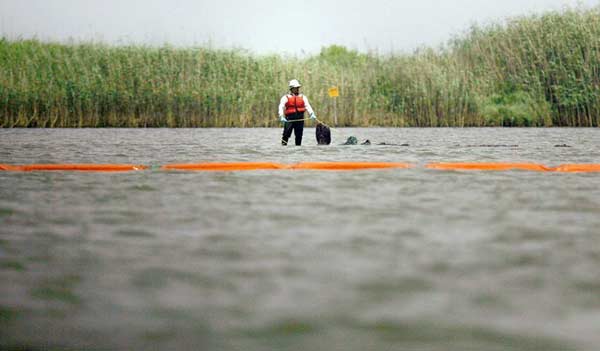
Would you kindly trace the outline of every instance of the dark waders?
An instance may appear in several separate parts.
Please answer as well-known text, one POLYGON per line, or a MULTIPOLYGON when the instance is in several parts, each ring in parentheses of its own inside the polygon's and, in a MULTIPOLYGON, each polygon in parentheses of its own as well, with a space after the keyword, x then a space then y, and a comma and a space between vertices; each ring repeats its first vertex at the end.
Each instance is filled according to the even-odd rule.
POLYGON ((283 135, 282 140, 282 145, 287 145, 293 130, 295 137, 295 145, 300 146, 302 141, 304 122, 304 113, 295 113, 286 116, 286 118, 289 122, 284 123, 283 135), (300 120, 296 122, 291 122, 295 120, 300 120))

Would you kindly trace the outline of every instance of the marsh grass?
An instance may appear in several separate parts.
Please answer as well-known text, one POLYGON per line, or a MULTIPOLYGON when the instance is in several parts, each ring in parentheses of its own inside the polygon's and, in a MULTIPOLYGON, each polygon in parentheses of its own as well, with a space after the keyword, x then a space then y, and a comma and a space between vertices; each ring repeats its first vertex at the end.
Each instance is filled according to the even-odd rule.
POLYGON ((573 8, 562 11, 509 19, 503 22, 473 27, 440 49, 420 49, 411 54, 394 55, 362 54, 337 45, 323 48, 320 54, 306 58, 253 55, 240 50, 131 46, 112 46, 95 43, 58 44, 29 40, 0 40, 0 127, 266 127, 278 125, 276 111, 278 100, 287 90, 288 79, 299 78, 321 120, 332 121, 333 105, 326 91, 331 86, 338 86, 341 94, 337 101, 338 121, 343 126, 598 126, 600 107, 600 9, 573 8))

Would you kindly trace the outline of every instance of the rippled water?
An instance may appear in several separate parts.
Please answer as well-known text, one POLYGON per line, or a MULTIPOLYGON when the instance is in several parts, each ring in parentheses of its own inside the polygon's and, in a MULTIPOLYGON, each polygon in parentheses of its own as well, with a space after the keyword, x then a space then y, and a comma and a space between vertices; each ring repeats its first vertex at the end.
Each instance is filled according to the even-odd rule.
POLYGON ((294 171, 262 171, 227 173, 202 173, 152 170, 132 173, 0 172, 0 348, 135 349, 328 350, 595 350, 600 342, 600 174, 565 174, 518 171, 494 172, 455 172, 423 169, 422 164, 434 161, 527 161, 553 166, 563 163, 600 163, 600 131, 595 129, 342 129, 333 131, 334 146, 316 147, 313 129, 306 129, 303 147, 280 147, 280 129, 202 129, 0 130, 0 163, 131 163, 153 165, 180 162, 223 161, 406 161, 420 166, 413 169, 346 172, 294 171), (338 146, 349 135, 374 142, 405 143, 410 146, 338 146), (517 145, 509 147, 484 147, 479 145, 517 145))

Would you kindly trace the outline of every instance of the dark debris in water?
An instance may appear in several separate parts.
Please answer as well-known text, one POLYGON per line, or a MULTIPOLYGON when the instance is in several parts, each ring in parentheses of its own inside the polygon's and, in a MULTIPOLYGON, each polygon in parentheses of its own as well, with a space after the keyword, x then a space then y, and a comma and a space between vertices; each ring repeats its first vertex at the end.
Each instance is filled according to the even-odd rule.
POLYGON ((556 144, 558 145, 554 145, 554 147, 559 148, 569 148, 572 146, 565 144, 556 144))
MULTIPOLYGON (((404 146, 402 147, 411 146, 407 143, 399 144, 391 143, 381 142, 375 145, 390 146, 404 146)), ((368 139, 367 139, 360 145, 370 145, 372 144, 370 140, 368 139)))
MULTIPOLYGON (((342 145, 359 145, 358 140, 356 137, 352 136, 350 138, 349 136, 345 143, 341 144, 342 145)), ((388 146, 404 146, 402 147, 411 146, 407 143, 399 144, 391 143, 381 142, 375 145, 388 146)), ((372 145, 372 143, 368 138, 361 143, 359 144, 362 145, 372 145)))

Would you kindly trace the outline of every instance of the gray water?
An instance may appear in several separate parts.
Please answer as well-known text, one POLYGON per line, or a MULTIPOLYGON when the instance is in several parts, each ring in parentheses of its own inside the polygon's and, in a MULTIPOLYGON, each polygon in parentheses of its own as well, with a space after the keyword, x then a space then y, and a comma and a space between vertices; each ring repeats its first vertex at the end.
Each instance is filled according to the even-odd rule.
POLYGON ((333 131, 333 146, 315 146, 314 129, 305 129, 304 147, 279 146, 280 129, 164 129, 0 130, 0 163, 131 163, 155 166, 170 163, 214 161, 387 161, 415 163, 416 168, 346 172, 302 171, 263 171, 215 173, 150 170, 130 173, 0 172, 0 349, 323 350, 595 350, 600 343, 600 175, 525 172, 457 172, 424 169, 425 163, 440 161, 472 161, 537 162, 552 166, 564 163, 600 163, 600 129, 341 129, 333 131), (405 143, 410 146, 339 146, 350 134, 374 142, 405 143), (484 147, 478 145, 517 145, 509 147, 484 147))

